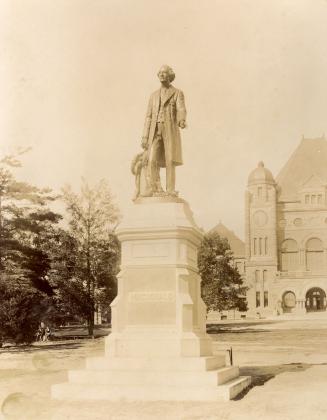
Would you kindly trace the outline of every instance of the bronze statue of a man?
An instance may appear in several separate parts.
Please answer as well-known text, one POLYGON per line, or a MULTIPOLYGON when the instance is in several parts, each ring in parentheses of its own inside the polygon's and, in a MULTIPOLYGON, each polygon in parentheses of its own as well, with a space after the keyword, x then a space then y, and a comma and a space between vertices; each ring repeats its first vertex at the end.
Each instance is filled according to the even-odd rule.
POLYGON ((148 151, 148 181, 150 190, 148 195, 160 195, 164 193, 160 182, 160 167, 166 167, 166 193, 169 195, 177 195, 175 188, 175 166, 182 164, 182 153, 180 132, 179 128, 186 128, 186 112, 184 100, 184 95, 182 91, 172 86, 171 83, 175 78, 175 74, 169 66, 165 65, 159 69, 158 76, 161 84, 161 88, 153 93, 150 98, 146 116, 142 140, 142 147, 148 151))

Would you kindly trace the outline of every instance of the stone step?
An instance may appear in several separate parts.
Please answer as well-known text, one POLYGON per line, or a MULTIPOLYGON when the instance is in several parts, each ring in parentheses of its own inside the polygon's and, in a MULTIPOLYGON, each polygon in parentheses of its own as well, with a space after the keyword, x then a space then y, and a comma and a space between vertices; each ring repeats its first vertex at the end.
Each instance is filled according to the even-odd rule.
POLYGON ((104 357, 88 358, 86 361, 86 368, 93 370, 146 370, 155 371, 159 370, 168 371, 208 371, 217 369, 225 366, 225 356, 219 356, 197 357, 163 358, 114 358, 104 357))
POLYGON ((102 371, 98 370, 83 370, 69 371, 68 375, 70 383, 104 385, 133 385, 148 386, 152 385, 157 386, 163 385, 175 387, 187 385, 188 386, 213 386, 223 384, 239 376, 239 369, 236 365, 230 367, 226 367, 211 371, 153 371, 146 370, 144 371, 139 370, 135 371, 123 370, 102 371))
POLYGON ((232 399, 250 385, 251 381, 251 377, 238 377, 223 385, 215 386, 190 386, 148 385, 108 385, 88 384, 91 386, 85 386, 85 384, 67 383, 54 385, 52 388, 52 398, 62 400, 74 401, 87 400, 94 400, 101 401, 101 400, 114 401, 120 400, 129 401, 215 401, 232 399))
POLYGON ((219 386, 218 389, 219 396, 226 400, 230 400, 234 398, 238 395, 244 390, 250 386, 251 382, 251 376, 240 376, 238 377, 233 379, 219 386))

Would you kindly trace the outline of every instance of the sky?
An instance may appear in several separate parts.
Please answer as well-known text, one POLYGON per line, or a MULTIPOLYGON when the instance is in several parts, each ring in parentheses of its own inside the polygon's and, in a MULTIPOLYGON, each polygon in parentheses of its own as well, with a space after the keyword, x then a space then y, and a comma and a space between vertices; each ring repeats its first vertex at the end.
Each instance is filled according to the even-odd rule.
POLYGON ((17 147, 32 147, 31 151, 22 157, 23 167, 16 171, 17 177, 42 187, 48 186, 57 191, 67 182, 78 190, 82 175, 92 184, 103 178, 107 179, 123 214, 133 197, 134 181, 130 169, 131 159, 139 152, 146 108, 150 94, 159 87, 157 72, 163 63, 172 66, 176 74, 174 86, 184 91, 188 114, 187 127, 182 133, 184 165, 177 168, 177 190, 190 205, 199 226, 209 230, 220 221, 242 238, 244 234, 244 196, 248 174, 262 159, 275 177, 303 138, 321 137, 327 130, 327 0, 174 0, 0 0, 0 154, 12 153, 17 147))

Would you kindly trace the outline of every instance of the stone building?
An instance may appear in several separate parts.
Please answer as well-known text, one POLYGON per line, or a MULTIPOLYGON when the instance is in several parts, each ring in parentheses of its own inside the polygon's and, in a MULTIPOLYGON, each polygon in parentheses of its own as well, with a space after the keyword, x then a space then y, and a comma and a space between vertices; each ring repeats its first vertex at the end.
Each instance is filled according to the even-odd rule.
POLYGON ((271 173, 262 162, 250 173, 245 197, 245 274, 246 282, 249 287, 248 296, 249 315, 264 316, 287 313, 302 313, 326 310, 327 274, 327 143, 324 137, 316 139, 303 139, 276 178, 271 173))

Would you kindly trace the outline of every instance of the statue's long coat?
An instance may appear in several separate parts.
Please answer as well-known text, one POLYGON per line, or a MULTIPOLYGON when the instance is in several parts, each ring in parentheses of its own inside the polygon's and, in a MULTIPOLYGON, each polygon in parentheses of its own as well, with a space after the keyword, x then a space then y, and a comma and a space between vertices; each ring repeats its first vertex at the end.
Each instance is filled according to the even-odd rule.
MULTIPOLYGON (((160 151, 159 161, 158 162, 159 166, 164 167, 166 166, 166 161, 173 163, 175 165, 182 165, 182 153, 180 131, 178 124, 181 120, 185 121, 186 117, 186 112, 183 92, 170 85, 170 86, 167 90, 164 102, 164 124, 166 136, 165 149, 160 151)), ((160 89, 152 94, 149 101, 145 122, 143 134, 143 139, 147 141, 148 146, 148 150, 150 150, 155 136, 156 126, 160 105, 160 89)))

